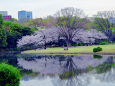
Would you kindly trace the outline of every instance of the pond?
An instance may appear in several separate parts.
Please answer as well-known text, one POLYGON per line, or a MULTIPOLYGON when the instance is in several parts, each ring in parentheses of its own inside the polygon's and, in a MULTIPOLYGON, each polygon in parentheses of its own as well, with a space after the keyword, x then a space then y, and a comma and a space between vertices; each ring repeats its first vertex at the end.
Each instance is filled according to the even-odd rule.
POLYGON ((109 56, 91 55, 48 55, 30 54, 1 54, 0 57, 0 63, 4 62, 5 63, 12 65, 16 67, 20 70, 21 76, 20 86, 115 86, 115 56, 109 56))

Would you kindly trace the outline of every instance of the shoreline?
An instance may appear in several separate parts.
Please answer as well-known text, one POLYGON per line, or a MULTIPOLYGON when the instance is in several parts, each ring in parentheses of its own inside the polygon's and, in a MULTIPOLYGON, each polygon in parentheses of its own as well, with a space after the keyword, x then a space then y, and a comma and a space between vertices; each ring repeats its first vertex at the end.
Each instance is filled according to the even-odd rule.
POLYGON ((51 54, 49 55, 53 54, 51 55, 56 54, 61 55, 66 54, 64 55, 68 54, 72 54, 72 55, 76 54, 89 55, 115 55, 115 53, 98 53, 100 52, 96 53, 87 53, 89 52, 83 53, 27 53, 21 52, 21 54, 37 54, 41 55, 45 54, 43 55, 51 54))
POLYGON ((65 48, 57 47, 44 49, 40 50, 38 49, 34 50, 33 48, 33 50, 29 50, 23 51, 20 53, 33 54, 81 54, 85 55, 83 54, 90 55, 95 55, 93 54, 100 55, 115 55, 115 44, 110 44, 112 45, 100 45, 86 46, 72 47, 68 48, 70 49, 66 51, 66 50, 63 49, 65 48), (98 47, 98 46, 102 48, 103 50, 99 52, 95 52, 94 54, 93 49, 97 47, 98 47))
POLYGON ((80 55, 115 55, 115 53, 109 53, 111 52, 106 53, 108 52, 104 53, 98 52, 97 53, 87 52, 75 53, 76 52, 72 53, 67 52, 69 53, 65 52, 67 53, 61 52, 63 53, 59 52, 61 53, 51 53, 53 52, 49 53, 31 53, 25 52, 21 51, 23 52, 19 51, 3 51, 5 52, 0 52, 0 54, 19 54, 17 53, 24 54, 32 54, 45 55, 77 55, 75 54, 80 55))
POLYGON ((21 53, 21 51, 4 51, 0 52, 0 54, 14 54, 21 53))

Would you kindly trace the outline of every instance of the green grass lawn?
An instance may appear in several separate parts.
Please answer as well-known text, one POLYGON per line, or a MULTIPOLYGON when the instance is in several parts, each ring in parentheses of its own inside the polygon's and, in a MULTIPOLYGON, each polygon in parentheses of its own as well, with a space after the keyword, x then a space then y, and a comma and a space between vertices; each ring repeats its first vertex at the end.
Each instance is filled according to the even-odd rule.
POLYGON ((64 48, 58 47, 60 48, 48 48, 45 50, 43 49, 39 50, 41 49, 33 50, 28 50, 21 53, 93 53, 93 48, 98 47, 98 46, 102 48, 104 50, 98 53, 115 53, 115 44, 110 44, 112 45, 100 45, 86 46, 72 47, 70 47, 68 51, 65 51, 64 48))

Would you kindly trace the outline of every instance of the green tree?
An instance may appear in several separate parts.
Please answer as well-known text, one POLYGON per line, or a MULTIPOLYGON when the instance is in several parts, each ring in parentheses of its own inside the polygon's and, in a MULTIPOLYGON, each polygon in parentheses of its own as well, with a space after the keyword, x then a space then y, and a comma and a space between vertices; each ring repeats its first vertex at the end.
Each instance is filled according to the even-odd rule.
POLYGON ((16 48, 17 43, 17 39, 18 41, 21 37, 22 39, 22 36, 28 35, 32 34, 35 30, 31 29, 32 28, 25 26, 20 25, 22 24, 12 22, 10 21, 3 21, 3 29, 4 27, 6 34, 7 32, 7 44, 8 42, 7 48, 16 48))
POLYGON ((95 23, 97 24, 96 28, 97 27, 96 29, 104 33, 108 38, 109 43, 111 43, 113 34, 115 28, 114 24, 113 19, 115 15, 114 11, 101 11, 103 12, 98 12, 96 16, 95 14, 95 23))
POLYGON ((11 48, 16 48, 17 42, 17 40, 21 38, 22 36, 22 34, 18 32, 14 31, 15 32, 10 32, 7 34, 7 38, 8 46, 6 47, 11 48))
POLYGON ((37 19, 33 19, 26 22, 23 24, 26 26, 37 28, 37 27, 44 26, 45 25, 43 19, 41 18, 35 18, 37 19))
POLYGON ((29 27, 25 26, 24 28, 23 26, 22 33, 23 36, 30 35, 33 33, 32 29, 29 27))
POLYGON ((22 36, 29 35, 33 33, 32 29, 28 27, 24 27, 20 24, 11 22, 4 22, 4 27, 8 28, 6 29, 7 33, 7 38, 8 46, 6 47, 11 48, 16 48, 17 43, 17 39, 18 40, 22 38, 22 36), (11 40, 12 40, 12 41, 11 42, 11 40))
POLYGON ((23 28, 23 26, 19 24, 15 23, 11 23, 10 26, 9 32, 16 32, 14 31, 21 33, 23 28))
POLYGON ((3 27, 3 19, 1 13, 0 16, 0 48, 6 47, 7 45, 7 41, 6 43, 7 38, 6 33, 3 27))
POLYGON ((12 18, 12 21, 17 22, 18 20, 14 18, 12 18))
POLYGON ((4 28, 6 32, 10 29, 10 25, 14 22, 8 21, 3 21, 3 28, 4 28))
POLYGON ((23 36, 22 31, 23 27, 19 24, 15 23, 12 23, 9 25, 9 29, 7 33, 7 38, 8 46, 6 47, 11 48, 16 48, 17 42, 17 40, 21 38, 23 36))

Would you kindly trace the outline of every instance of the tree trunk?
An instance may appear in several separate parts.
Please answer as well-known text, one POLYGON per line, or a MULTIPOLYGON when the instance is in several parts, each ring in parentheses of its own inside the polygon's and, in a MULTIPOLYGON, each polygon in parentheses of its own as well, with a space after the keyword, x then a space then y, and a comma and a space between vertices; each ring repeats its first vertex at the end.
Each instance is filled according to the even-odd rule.
POLYGON ((63 50, 70 50, 67 48, 72 47, 71 46, 70 41, 66 41, 67 47, 66 49, 63 50))
POLYGON ((46 43, 44 46, 44 49, 46 49, 46 43))
POLYGON ((70 41, 67 41, 67 47, 71 47, 71 45, 70 41))

